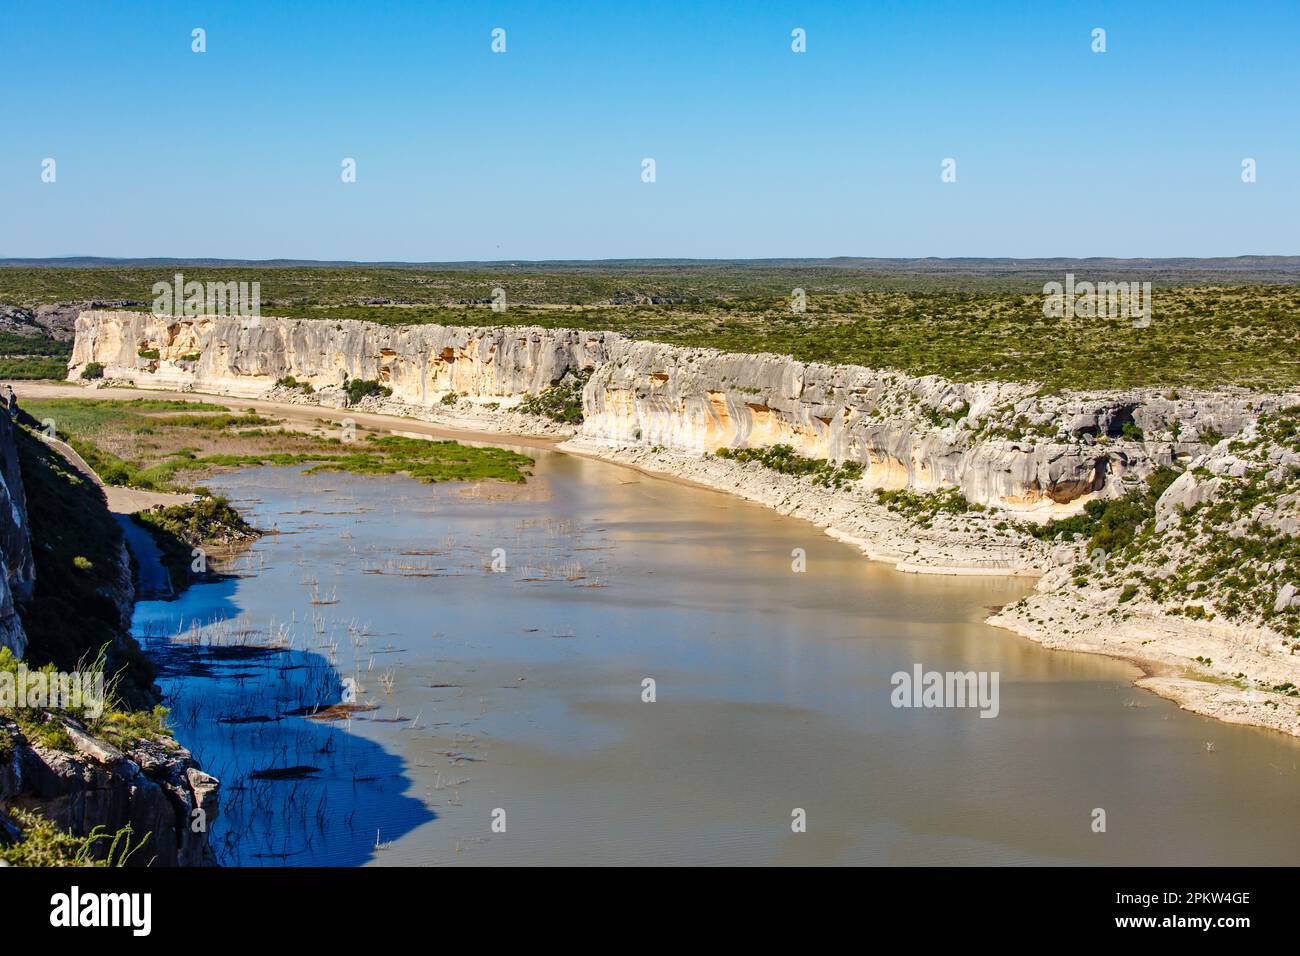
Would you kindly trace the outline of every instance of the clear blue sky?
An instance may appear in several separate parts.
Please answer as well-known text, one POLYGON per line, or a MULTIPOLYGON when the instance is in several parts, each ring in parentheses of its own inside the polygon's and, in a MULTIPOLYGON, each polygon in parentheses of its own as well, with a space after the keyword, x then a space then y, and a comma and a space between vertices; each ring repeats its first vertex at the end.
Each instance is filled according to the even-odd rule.
POLYGON ((1300 254, 1300 2, 973 3, 878 0, 870 2, 408 3, 274 2, 149 3, 3 0, 0 14, 0 254, 436 260, 648 257, 1178 255, 1300 254), (342 158, 357 159, 358 182, 340 183, 342 158), (492 28, 507 30, 507 54, 490 52, 492 28), (1090 52, 1092 28, 1107 29, 1107 53, 1090 52), (207 53, 190 52, 193 27, 207 29, 207 53), (791 29, 807 30, 807 53, 791 53, 791 29), (957 183, 940 182, 940 163, 957 159, 957 183), (657 160, 657 182, 641 182, 642 157, 657 160), (1240 182, 1244 157, 1258 162, 1258 182, 1240 182), (40 182, 45 157, 57 161, 57 183, 40 182))

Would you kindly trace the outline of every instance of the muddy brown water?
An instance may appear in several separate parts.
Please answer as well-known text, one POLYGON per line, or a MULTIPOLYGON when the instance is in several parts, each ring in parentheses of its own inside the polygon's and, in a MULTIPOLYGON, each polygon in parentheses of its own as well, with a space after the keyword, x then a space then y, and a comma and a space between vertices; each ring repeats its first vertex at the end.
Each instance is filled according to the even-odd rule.
POLYGON ((225 783, 227 812, 212 833, 226 862, 252 864, 1052 864, 1289 864, 1300 849, 1300 741, 1199 717, 1129 685, 1137 671, 1118 660, 1047 650, 982 622, 990 607, 1016 600, 1030 585, 997 577, 911 576, 872 562, 808 524, 722 494, 647 477, 606 463, 533 448, 537 476, 525 487, 448 485, 258 467, 210 482, 279 533, 260 540, 227 581, 195 587, 176 602, 141 602, 135 628, 163 664, 180 736, 225 783), (919 664, 926 670, 998 673, 999 715, 987 720, 974 708, 895 708, 891 676, 919 664), (339 676, 356 682, 361 702, 376 705, 337 722, 293 716, 301 705, 339 700, 339 676), (806 553, 806 572, 791 569, 796 548, 806 553), (295 771, 285 779, 253 779, 284 767, 295 771), (806 832, 791 828, 796 809, 806 815, 806 832), (1096 809, 1105 810, 1105 832, 1093 832, 1096 809), (646 679, 654 680, 655 702, 644 701, 646 679))

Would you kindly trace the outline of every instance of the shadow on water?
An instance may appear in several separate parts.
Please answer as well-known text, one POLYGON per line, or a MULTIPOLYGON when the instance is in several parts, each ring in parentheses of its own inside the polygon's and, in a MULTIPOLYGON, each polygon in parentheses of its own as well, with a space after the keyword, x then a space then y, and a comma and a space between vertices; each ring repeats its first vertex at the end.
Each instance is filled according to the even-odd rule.
POLYGON ((336 722, 302 715, 341 701, 343 687, 331 659, 339 642, 313 621, 316 649, 309 649, 293 623, 254 622, 242 615, 234 598, 239 580, 229 579, 194 586, 175 601, 138 603, 132 630, 155 664, 176 735, 207 771, 222 780, 220 816, 212 823, 209 840, 222 865, 312 865, 357 866, 368 862, 388 844, 436 817, 421 801, 406 794, 411 784, 402 759, 352 731, 352 721, 380 719, 376 713, 356 713, 336 722))

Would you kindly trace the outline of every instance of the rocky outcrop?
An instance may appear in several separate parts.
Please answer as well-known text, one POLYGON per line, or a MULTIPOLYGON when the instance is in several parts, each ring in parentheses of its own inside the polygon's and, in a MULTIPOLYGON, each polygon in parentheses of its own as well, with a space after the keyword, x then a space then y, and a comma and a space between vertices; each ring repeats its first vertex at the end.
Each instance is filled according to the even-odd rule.
POLYGON ((317 389, 339 386, 348 379, 378 380, 393 390, 394 397, 416 405, 432 405, 449 392, 487 399, 518 400, 558 382, 569 369, 598 366, 609 359, 609 346, 622 338, 614 334, 563 330, 422 326, 385 326, 372 323, 226 317, 162 318, 145 313, 90 311, 80 315, 70 367, 73 379, 89 361, 105 365, 105 377, 159 387, 193 386, 253 397, 271 389, 277 380, 288 375, 317 389))
POLYGON ((92 301, 43 303, 29 307, 0 304, 0 330, 27 337, 48 337, 61 342, 68 342, 74 338, 76 319, 82 311, 109 308, 122 308, 141 305, 142 303, 124 300, 115 302, 96 302, 92 301))
POLYGON ((1050 646, 1105 653, 1143 662, 1147 675, 1140 684, 1180 702, 1186 708, 1236 722, 1259 724, 1300 736, 1300 575, 1300 407, 1258 415, 1237 433, 1192 458, 1154 502, 1150 532, 1141 525, 1114 556, 1081 548, 1074 558, 1049 564, 1033 595, 1001 611, 993 621, 1050 646))
POLYGON ((1162 464, 1193 455, 1281 402, 1279 397, 1236 391, 1171 395, 1148 391, 1043 395, 1032 383, 960 382, 855 366, 806 363, 771 354, 736 354, 632 340, 616 333, 503 327, 388 326, 365 322, 224 317, 158 317, 146 313, 90 311, 79 316, 69 376, 75 379, 88 362, 102 363, 106 378, 161 388, 196 388, 235 395, 262 396, 285 376, 327 391, 350 379, 378 379, 406 404, 430 409, 449 394, 506 408, 557 383, 569 372, 591 371, 584 395, 583 439, 659 447, 699 455, 719 449, 789 444, 802 456, 863 463, 865 488, 932 490, 957 487, 971 503, 1045 515, 1068 513, 1092 497, 1121 495, 1162 464))
POLYGON ((34 584, 34 564, 27 522, 26 498, 13 433, 13 427, 7 415, 0 412, 0 647, 7 647, 20 658, 26 649, 26 637, 17 609, 17 603, 30 598, 34 584))
POLYGON ((97 831, 109 837, 98 842, 92 852, 102 859, 115 835, 130 826, 130 846, 140 848, 129 857, 129 866, 198 866, 215 864, 207 838, 208 829, 219 813, 219 783, 200 769, 189 752, 167 737, 138 743, 125 752, 91 734, 67 717, 62 731, 74 746, 71 750, 58 750, 28 741, 11 721, 0 721, 0 791, 0 817, 6 809, 33 809, 54 822, 57 827, 84 838, 97 831))

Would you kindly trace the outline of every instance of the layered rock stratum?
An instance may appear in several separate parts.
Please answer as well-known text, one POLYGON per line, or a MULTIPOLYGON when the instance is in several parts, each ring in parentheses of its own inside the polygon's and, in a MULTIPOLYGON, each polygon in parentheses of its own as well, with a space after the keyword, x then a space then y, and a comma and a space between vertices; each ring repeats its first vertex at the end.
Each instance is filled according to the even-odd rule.
POLYGON ((614 333, 513 327, 391 326, 365 322, 222 317, 160 317, 145 313, 89 311, 79 315, 70 367, 73 380, 92 361, 105 366, 105 377, 154 388, 192 388, 236 395, 263 396, 285 377, 324 391, 350 380, 377 380, 407 405, 433 408, 449 394, 507 408, 560 382, 568 372, 589 371, 580 434, 585 438, 663 447, 692 454, 785 443, 806 457, 861 462, 868 488, 959 489, 969 501, 984 505, 1052 513, 1096 495, 1116 495, 1158 466, 1203 449, 1202 434, 1233 435, 1261 411, 1281 406, 1283 397, 1238 391, 1174 394, 1151 391, 1043 396, 1032 384, 958 381, 853 366, 806 363, 775 355, 726 353, 639 341, 614 333), (1126 426, 1142 433, 1141 441, 1126 438, 1126 426))

